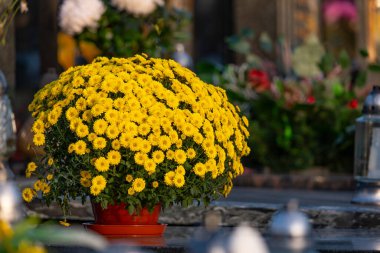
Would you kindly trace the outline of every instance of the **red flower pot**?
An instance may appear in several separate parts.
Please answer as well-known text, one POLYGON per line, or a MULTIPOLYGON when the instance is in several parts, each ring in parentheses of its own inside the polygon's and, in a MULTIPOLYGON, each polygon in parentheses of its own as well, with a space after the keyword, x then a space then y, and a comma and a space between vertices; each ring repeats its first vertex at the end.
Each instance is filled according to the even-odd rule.
POLYGON ((157 223, 160 211, 160 205, 155 206, 151 213, 146 207, 142 209, 139 214, 135 213, 131 215, 126 207, 126 204, 123 203, 115 205, 110 205, 104 210, 99 203, 92 202, 92 207, 94 215, 95 220, 95 224, 104 225, 155 225, 159 223, 157 223))

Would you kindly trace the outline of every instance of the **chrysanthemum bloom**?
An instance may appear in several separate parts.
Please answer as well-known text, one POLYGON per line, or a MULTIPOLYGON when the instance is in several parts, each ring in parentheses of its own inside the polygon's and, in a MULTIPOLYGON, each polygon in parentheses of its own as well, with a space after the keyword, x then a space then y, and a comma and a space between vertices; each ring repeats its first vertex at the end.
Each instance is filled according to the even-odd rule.
POLYGON ((134 15, 139 16, 137 15, 145 16, 153 12, 157 7, 157 6, 161 6, 165 3, 164 2, 163 0, 111 0, 111 3, 120 10, 128 11, 129 12, 134 15))
POLYGON ((222 194, 227 195, 232 187, 232 180, 244 171, 239 159, 250 152, 246 140, 249 136, 247 119, 240 116, 236 107, 229 103, 225 91, 212 85, 204 83, 191 71, 170 60, 150 58, 146 56, 137 55, 128 59, 116 58, 109 59, 102 57, 96 59, 92 64, 72 68, 61 74, 59 79, 47 85, 37 93, 29 109, 37 120, 34 126, 34 137, 38 143, 44 142, 46 154, 37 165, 30 163, 26 172, 26 177, 35 176, 39 179, 32 188, 23 192, 23 198, 30 202, 37 190, 47 202, 62 201, 61 196, 66 197, 65 201, 74 198, 91 196, 96 203, 124 203, 136 210, 144 206, 151 208, 158 203, 165 205, 181 203, 190 204, 191 199, 209 201, 222 194))
POLYGON ((98 21, 105 11, 105 7, 101 0, 65 0, 62 5, 59 14, 59 24, 63 31, 68 34, 72 35, 80 33, 86 28, 95 29, 98 25, 98 21))

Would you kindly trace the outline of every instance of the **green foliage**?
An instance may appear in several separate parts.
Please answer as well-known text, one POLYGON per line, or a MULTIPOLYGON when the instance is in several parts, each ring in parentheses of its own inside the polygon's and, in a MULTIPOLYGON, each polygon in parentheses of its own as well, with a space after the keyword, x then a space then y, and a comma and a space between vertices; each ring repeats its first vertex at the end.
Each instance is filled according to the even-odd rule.
POLYGON ((108 0, 103 0, 106 7, 106 11, 98 22, 98 27, 96 30, 90 29, 86 29, 81 33, 75 36, 78 41, 82 40, 92 42, 102 51, 102 55, 108 56, 123 57, 132 56, 139 53, 145 53, 153 57, 166 57, 170 56, 174 49, 176 43, 188 39, 188 34, 183 29, 188 25, 190 18, 190 14, 182 10, 167 7, 166 5, 162 6, 158 6, 154 12, 146 16, 135 16, 120 10, 113 6, 108 0))
MULTIPOLYGON (((284 52, 285 48, 283 41, 279 41, 277 45, 282 50, 275 71, 267 69, 268 61, 263 55, 270 53, 273 44, 267 35, 260 35, 259 46, 263 52, 253 53, 249 42, 253 39, 253 33, 243 32, 227 40, 228 45, 236 52, 244 54, 246 61, 240 65, 227 65, 224 70, 213 76, 213 80, 219 85, 225 88, 230 99, 239 106, 249 119, 251 138, 249 142, 253 155, 247 166, 255 166, 259 165, 269 167, 273 170, 284 172, 303 169, 314 166, 323 166, 335 171, 351 173, 353 164, 354 132, 355 119, 360 115, 360 102, 362 98, 358 97, 355 92, 355 87, 362 87, 366 82, 367 75, 365 71, 359 71, 353 83, 351 79, 351 60, 347 52, 342 51, 337 58, 326 51, 316 38, 311 37, 291 52, 284 52), (283 74, 287 62, 292 62, 291 69, 283 74), (270 79, 269 72, 272 76, 269 86, 265 81, 270 79), (292 55, 292 60, 287 59, 286 55, 292 55)), ((380 70, 379 66, 372 64, 368 70, 375 71, 380 70)), ((363 49, 360 53, 364 57, 369 54, 363 49)))

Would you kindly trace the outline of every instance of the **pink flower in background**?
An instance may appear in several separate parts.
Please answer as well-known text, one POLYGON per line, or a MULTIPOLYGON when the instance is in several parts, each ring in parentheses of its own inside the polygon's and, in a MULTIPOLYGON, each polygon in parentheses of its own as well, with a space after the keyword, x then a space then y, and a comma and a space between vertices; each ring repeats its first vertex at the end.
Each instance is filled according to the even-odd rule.
POLYGON ((270 89, 270 82, 268 74, 266 72, 256 69, 251 69, 248 74, 248 78, 251 83, 252 87, 258 92, 263 91, 270 89))
POLYGON ((348 0, 329 0, 331 1, 326 1, 324 7, 324 17, 327 23, 334 23, 342 19, 344 19, 350 21, 355 21, 357 18, 357 9, 354 3, 348 0))

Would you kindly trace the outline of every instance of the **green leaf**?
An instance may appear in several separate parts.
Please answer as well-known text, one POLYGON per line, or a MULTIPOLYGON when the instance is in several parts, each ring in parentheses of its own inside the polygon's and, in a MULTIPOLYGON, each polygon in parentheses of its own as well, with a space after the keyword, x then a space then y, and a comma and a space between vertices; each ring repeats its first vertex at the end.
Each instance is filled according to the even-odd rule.
POLYGON ((350 65, 350 58, 348 54, 345 50, 342 50, 339 55, 339 63, 342 67, 343 68, 345 69, 349 67, 350 65))
POLYGON ((368 67, 369 70, 375 72, 380 72, 380 64, 370 64, 368 67))
POLYGON ((133 205, 129 205, 128 207, 128 211, 131 216, 135 211, 135 207, 133 205))
POLYGON ((343 94, 344 92, 344 87, 339 83, 334 83, 332 87, 333 92, 335 96, 339 96, 343 94))
POLYGON ((366 72, 360 72, 358 75, 356 80, 355 81, 355 85, 359 87, 363 87, 366 83, 367 79, 367 75, 366 72))
POLYGON ((235 43, 231 44, 230 43, 230 48, 234 51, 238 53, 244 54, 248 54, 250 51, 250 45, 248 41, 244 40, 240 40, 235 43))
POLYGON ((259 39, 260 47, 261 49, 267 53, 271 53, 273 48, 272 41, 268 34, 265 32, 261 34, 259 39))
POLYGON ((248 28, 243 28, 240 33, 241 36, 247 38, 253 38, 254 36, 254 31, 252 29, 248 28))
POLYGON ((326 74, 327 73, 328 73, 333 69, 334 65, 334 59, 332 55, 328 53, 322 57, 322 58, 319 64, 318 65, 322 72, 326 74))
POLYGON ((369 55, 367 50, 365 49, 360 49, 359 52, 362 57, 367 58, 369 55))

